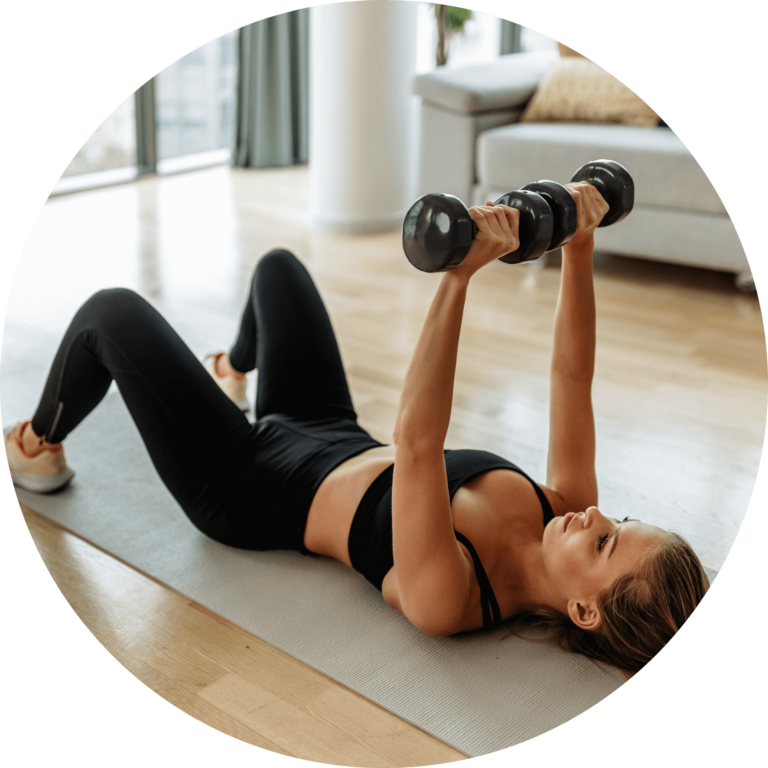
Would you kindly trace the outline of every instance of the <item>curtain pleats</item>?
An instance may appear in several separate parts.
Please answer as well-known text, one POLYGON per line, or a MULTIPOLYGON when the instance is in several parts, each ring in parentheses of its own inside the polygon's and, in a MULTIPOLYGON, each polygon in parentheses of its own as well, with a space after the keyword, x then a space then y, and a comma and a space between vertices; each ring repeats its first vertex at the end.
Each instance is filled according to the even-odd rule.
POLYGON ((247 168, 283 167, 308 161, 309 66, 309 9, 303 9, 260 21, 239 29, 238 62, 238 75, 235 148, 233 154, 233 166, 247 168))

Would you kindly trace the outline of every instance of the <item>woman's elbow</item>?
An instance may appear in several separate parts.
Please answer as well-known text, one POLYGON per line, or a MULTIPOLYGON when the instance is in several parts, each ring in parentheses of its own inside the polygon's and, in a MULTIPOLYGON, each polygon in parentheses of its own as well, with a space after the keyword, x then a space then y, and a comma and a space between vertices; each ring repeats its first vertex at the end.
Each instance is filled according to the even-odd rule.
POLYGON ((431 600, 427 603, 419 605, 410 605, 406 603, 404 613, 410 622, 420 631, 434 637, 446 637, 459 633, 465 629, 465 611, 458 600, 447 601, 431 600))
POLYGON ((412 624, 420 631, 432 637, 447 637, 456 634, 462 630, 462 626, 455 622, 448 621, 443 618, 436 617, 430 618, 414 618, 408 617, 412 624))

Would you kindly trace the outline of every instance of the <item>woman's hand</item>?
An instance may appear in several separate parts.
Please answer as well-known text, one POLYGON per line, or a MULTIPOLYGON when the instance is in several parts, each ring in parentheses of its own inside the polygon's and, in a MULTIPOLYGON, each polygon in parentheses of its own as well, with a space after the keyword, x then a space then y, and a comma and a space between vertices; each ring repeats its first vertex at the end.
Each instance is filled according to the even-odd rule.
POLYGON ((483 206, 469 208, 469 213, 477 228, 477 232, 470 248, 464 260, 453 272, 470 276, 483 266, 519 248, 519 210, 503 205, 495 205, 490 201, 483 206))
POLYGON ((594 244, 594 231, 610 208, 600 193, 593 185, 587 182, 578 182, 564 185, 572 195, 577 207, 577 231, 564 248, 574 249, 586 246, 591 249, 594 244))

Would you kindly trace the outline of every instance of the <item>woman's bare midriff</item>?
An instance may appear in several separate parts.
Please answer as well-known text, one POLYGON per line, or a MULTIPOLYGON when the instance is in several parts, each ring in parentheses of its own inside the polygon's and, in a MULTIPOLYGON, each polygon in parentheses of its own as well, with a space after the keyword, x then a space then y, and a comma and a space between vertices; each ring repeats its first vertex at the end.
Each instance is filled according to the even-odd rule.
POLYGON ((373 448, 349 459, 338 466, 324 479, 314 497, 308 515, 304 538, 304 547, 317 554, 332 557, 351 567, 348 550, 348 537, 354 515, 367 489, 380 473, 394 463, 395 448, 391 445, 373 448))

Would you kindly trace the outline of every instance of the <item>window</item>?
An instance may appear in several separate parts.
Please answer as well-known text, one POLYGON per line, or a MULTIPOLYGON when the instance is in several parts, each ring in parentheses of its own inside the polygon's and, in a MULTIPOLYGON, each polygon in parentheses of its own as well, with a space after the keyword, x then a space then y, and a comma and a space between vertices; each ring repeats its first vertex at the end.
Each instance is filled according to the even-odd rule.
POLYGON ((133 94, 117 108, 91 136, 80 149, 65 170, 53 191, 55 193, 126 181, 137 177, 137 157, 135 119, 135 102, 133 94))
POLYGON ((232 147, 233 135, 236 61, 235 52, 236 32, 232 32, 205 45, 180 59, 160 73, 155 79, 155 100, 158 160, 160 172, 174 165, 163 161, 218 151, 228 158, 232 147))
MULTIPOLYGON (((157 163, 143 170, 150 172, 168 173, 190 168, 229 162, 234 136, 237 29, 182 57, 153 78, 154 104, 150 94, 147 109, 154 113, 155 133, 145 137, 137 129, 137 99, 142 90, 134 94, 116 109, 93 134, 74 157, 53 190, 54 194, 110 184, 135 178, 139 175, 138 158, 147 156, 146 141, 155 141, 157 163)), ((149 126, 154 123, 149 114, 149 126)), ((154 150, 148 154, 155 157, 154 150)))

